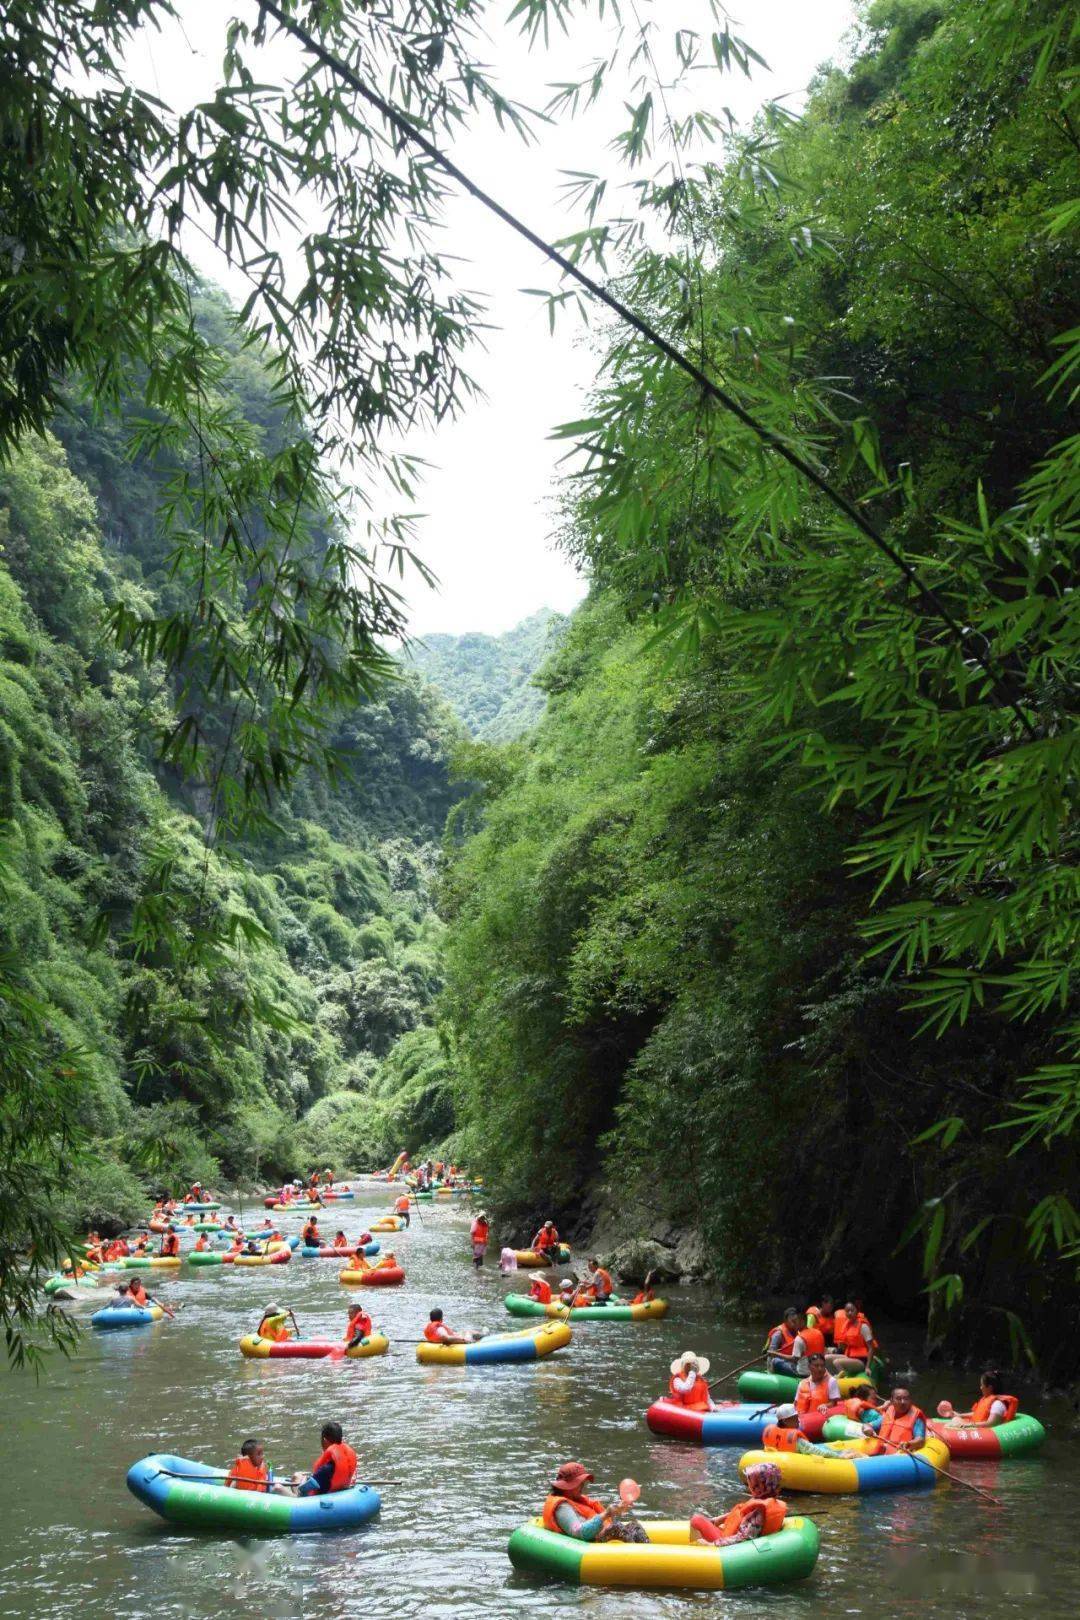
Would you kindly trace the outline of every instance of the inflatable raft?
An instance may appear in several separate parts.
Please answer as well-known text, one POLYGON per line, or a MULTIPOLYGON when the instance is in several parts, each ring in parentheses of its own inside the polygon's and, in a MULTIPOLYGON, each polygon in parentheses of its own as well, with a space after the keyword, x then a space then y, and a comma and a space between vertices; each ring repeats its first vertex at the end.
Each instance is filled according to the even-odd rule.
MULTIPOLYGON (((239 1348, 245 1357, 256 1359, 320 1359, 342 1350, 342 1341, 307 1341, 297 1340, 273 1341, 262 1338, 257 1334, 250 1334, 239 1340, 239 1348)), ((389 1340, 380 1333, 373 1333, 368 1339, 356 1347, 344 1351, 344 1359, 361 1359, 385 1354, 389 1347, 389 1340)))
MULTIPOLYGON (((303 1245, 300 1250, 302 1257, 309 1258, 337 1259, 339 1262, 344 1258, 356 1253, 358 1245, 354 1244, 347 1249, 338 1248, 328 1245, 313 1246, 309 1245, 303 1245)), ((378 1254, 381 1246, 378 1241, 372 1240, 360 1246, 364 1255, 369 1257, 378 1254)))
POLYGON ((347 1268, 339 1272, 339 1282, 349 1285, 388 1286, 402 1285, 405 1281, 405 1273, 402 1267, 398 1265, 384 1266, 380 1265, 367 1271, 354 1270, 347 1268))
POLYGON ((613 1542, 592 1544, 546 1530, 539 1519, 518 1528, 512 1535, 507 1550, 515 1569, 575 1584, 627 1588, 720 1590, 801 1579, 812 1572, 818 1556, 819 1538, 816 1526, 809 1520, 792 1516, 776 1533, 727 1547, 691 1545, 689 1521, 641 1521, 649 1537, 648 1545, 613 1542))
MULTIPOLYGON (((873 1455, 865 1454, 855 1458, 829 1458, 790 1451, 753 1450, 740 1457, 739 1466, 741 1473, 755 1463, 770 1462, 779 1467, 783 1491, 802 1491, 826 1494, 851 1494, 933 1487, 941 1477, 937 1470, 949 1463, 949 1451, 942 1441, 930 1435, 921 1451, 906 1453, 889 1450, 873 1455)), ((826 1442, 837 1449, 846 1449, 869 1453, 874 1441, 848 1439, 826 1442)))
MULTIPOLYGON (((742 1401, 775 1404, 794 1401, 800 1380, 791 1376, 759 1370, 740 1373, 737 1383, 737 1391, 742 1401)), ((872 1381, 864 1374, 840 1377, 838 1381, 842 1398, 852 1395, 872 1381)))
POLYGON ((232 1263, 238 1267, 253 1267, 287 1263, 292 1259, 292 1246, 285 1240, 270 1243, 265 1253, 253 1255, 242 1253, 235 1256, 232 1263))
POLYGON ((512 1250, 517 1264, 520 1268, 536 1269, 552 1268, 567 1265, 571 1257, 570 1245, 560 1244, 549 1255, 536 1250, 512 1250))
POLYGON ((1020 1456, 1039 1450, 1045 1439, 1045 1429, 1037 1419, 1019 1411, 1011 1420, 997 1425, 981 1424, 955 1425, 928 1419, 928 1431, 944 1443, 953 1457, 968 1459, 990 1459, 1020 1456))
POLYGON ((209 1200, 205 1201, 182 1201, 176 1204, 176 1211, 183 1215, 190 1213, 211 1212, 219 1210, 221 1206, 220 1201, 209 1200))
POLYGON ((637 1305, 622 1301, 602 1306, 594 1305, 568 1308, 554 1302, 545 1305, 522 1294, 508 1294, 504 1300, 505 1309, 518 1316, 542 1316, 564 1320, 605 1320, 610 1322, 645 1321, 660 1319, 666 1315, 669 1307, 667 1300, 657 1299, 637 1305))
POLYGON ((132 1255, 120 1258, 115 1264, 124 1269, 144 1269, 148 1268, 167 1269, 177 1269, 181 1264, 181 1256, 146 1255, 136 1256, 132 1255))
MULTIPOLYGON (((759 1440, 763 1429, 776 1421, 776 1407, 752 1403, 720 1402, 712 1412, 684 1407, 682 1403, 663 1397, 652 1404, 646 1414, 647 1425, 653 1433, 702 1445, 752 1445, 759 1440)), ((799 1423, 800 1431, 812 1440, 840 1438, 846 1430, 830 1433, 827 1427, 827 1415, 820 1412, 802 1414, 799 1423)))
POLYGON ((140 1460, 129 1469, 126 1480, 132 1495, 167 1521, 191 1529, 221 1531, 229 1535, 264 1534, 298 1534, 356 1529, 378 1514, 382 1502, 377 1491, 366 1485, 344 1491, 306 1497, 294 1497, 224 1487, 225 1471, 170 1454, 154 1454, 140 1460))
POLYGON ((119 1330, 143 1327, 163 1318, 165 1313, 159 1305, 152 1304, 147 1306, 106 1307, 95 1312, 91 1318, 91 1327, 100 1330, 119 1330))
POLYGON ((370 1231, 375 1232, 392 1232, 404 1230, 407 1224, 403 1217, 395 1214, 384 1216, 370 1223, 370 1231))
POLYGON ((286 1204, 271 1201, 267 1207, 276 1212, 303 1214, 319 1214, 324 1212, 325 1207, 322 1203, 294 1202, 286 1204))
POLYGON ((324 1190, 321 1194, 322 1200, 331 1202, 356 1200, 357 1195, 354 1191, 350 1190, 335 1191, 331 1190, 324 1190))
POLYGON ((446 1345, 424 1342, 416 1347, 416 1360, 426 1365, 487 1365, 531 1362, 564 1348, 571 1340, 571 1331, 567 1323, 551 1321, 511 1333, 492 1335, 475 1343, 446 1345))

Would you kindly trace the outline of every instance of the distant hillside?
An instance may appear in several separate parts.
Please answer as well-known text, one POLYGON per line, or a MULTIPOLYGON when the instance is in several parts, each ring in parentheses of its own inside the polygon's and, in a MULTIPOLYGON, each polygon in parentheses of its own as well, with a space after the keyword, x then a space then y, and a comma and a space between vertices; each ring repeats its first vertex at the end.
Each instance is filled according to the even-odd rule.
POLYGON ((565 617, 545 607, 499 637, 475 632, 462 635, 432 634, 410 650, 409 658, 423 677, 440 691, 474 736, 501 742, 519 736, 536 723, 544 709, 545 695, 530 684, 536 672, 557 645, 567 621, 565 617))

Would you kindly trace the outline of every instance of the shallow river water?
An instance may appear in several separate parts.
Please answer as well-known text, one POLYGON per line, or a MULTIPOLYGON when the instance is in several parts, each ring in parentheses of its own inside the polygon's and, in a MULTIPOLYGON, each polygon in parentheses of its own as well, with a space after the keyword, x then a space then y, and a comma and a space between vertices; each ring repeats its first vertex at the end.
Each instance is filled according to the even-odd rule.
MULTIPOLYGON (((0 1617, 145 1617, 202 1620, 228 1612, 271 1620, 380 1620, 381 1616, 552 1617, 580 1611, 592 1617, 782 1616, 786 1620, 840 1620, 863 1616, 1073 1616, 1080 1605, 1076 1496, 1080 1475, 1068 1409, 1039 1408, 1050 1434, 1042 1455, 1010 1462, 959 1465, 960 1472, 1000 1496, 999 1508, 954 1484, 892 1497, 799 1497, 795 1505, 817 1517, 823 1543, 816 1573, 804 1583, 724 1594, 636 1593, 544 1584, 514 1574, 505 1552, 510 1531, 539 1509, 556 1466, 568 1457, 585 1460, 605 1497, 626 1474, 642 1483, 641 1512, 678 1518, 703 1505, 716 1512, 737 1498, 739 1448, 696 1448, 650 1436, 642 1414, 666 1383, 670 1359, 686 1346, 710 1355, 714 1374, 751 1356, 761 1339, 750 1326, 720 1321, 707 1291, 675 1288, 669 1317, 659 1324, 575 1326, 573 1345, 545 1361, 517 1367, 421 1369, 410 1345, 360 1362, 247 1361, 236 1346, 272 1298, 295 1310, 305 1337, 340 1336, 352 1291, 338 1284, 336 1263, 295 1258, 287 1266, 251 1270, 186 1268, 159 1292, 185 1307, 180 1320, 129 1333, 85 1334, 74 1359, 52 1361, 42 1378, 0 1373, 0 1617), (131 1462, 159 1450, 226 1465, 249 1434, 262 1437, 278 1474, 311 1464, 321 1424, 338 1418, 360 1455, 362 1476, 401 1481, 384 1487, 382 1514, 358 1533, 241 1543, 172 1530, 128 1493, 124 1480, 131 1462)), ((415 1339, 437 1303, 455 1327, 511 1328, 501 1298, 525 1280, 471 1268, 464 1209, 427 1206, 409 1232, 385 1237, 407 1269, 405 1287, 363 1294, 388 1336, 415 1339)), ((920 1405, 966 1396, 971 1379, 936 1371, 913 1385, 920 1405)), ((327 1224, 354 1233, 391 1203, 386 1188, 370 1191, 327 1224)))

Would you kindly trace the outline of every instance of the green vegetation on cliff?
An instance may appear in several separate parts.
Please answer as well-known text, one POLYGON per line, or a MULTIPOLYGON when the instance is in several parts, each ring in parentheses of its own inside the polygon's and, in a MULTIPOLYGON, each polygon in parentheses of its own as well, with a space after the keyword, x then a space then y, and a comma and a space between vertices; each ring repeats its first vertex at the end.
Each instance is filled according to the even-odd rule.
POLYGON ((531 729, 543 712, 544 696, 533 678, 557 645, 566 621, 563 616, 543 608, 500 636, 475 632, 462 635, 431 634, 409 646, 408 662, 445 697, 473 736, 492 742, 507 742, 531 729))

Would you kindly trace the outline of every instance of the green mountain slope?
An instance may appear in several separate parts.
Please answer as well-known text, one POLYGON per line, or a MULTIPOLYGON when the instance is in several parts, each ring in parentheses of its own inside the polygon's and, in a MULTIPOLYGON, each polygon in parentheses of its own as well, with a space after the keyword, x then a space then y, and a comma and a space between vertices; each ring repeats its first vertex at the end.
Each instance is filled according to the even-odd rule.
POLYGON ((533 683, 534 676, 550 654, 556 649, 567 621, 565 617, 545 607, 500 636, 475 633, 462 635, 432 634, 409 649, 408 660, 418 672, 441 692, 473 736, 491 741, 508 741, 523 734, 534 726, 544 711, 545 696, 533 683))

